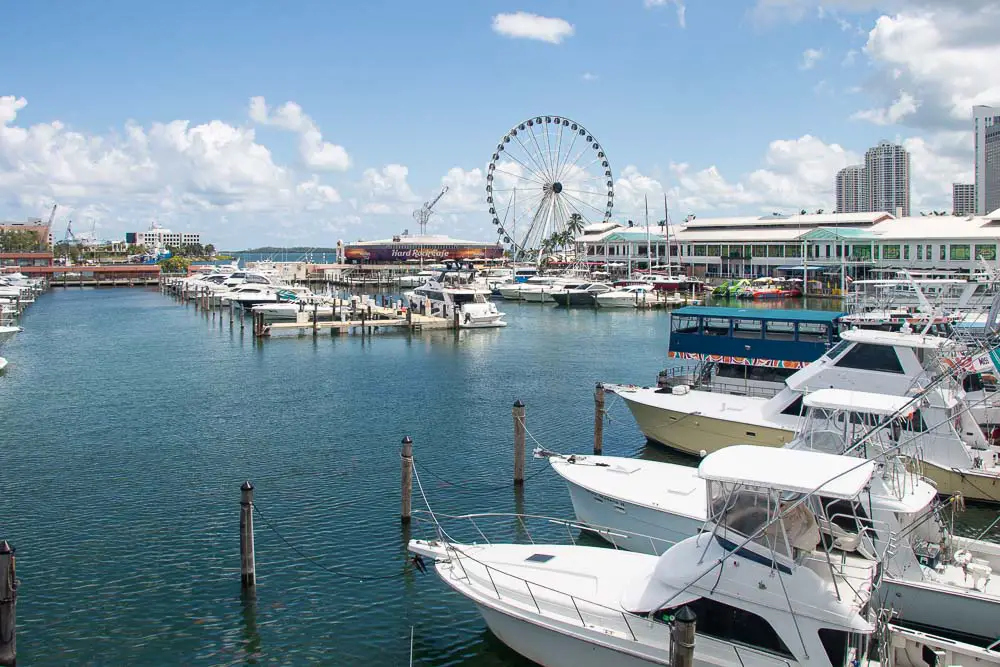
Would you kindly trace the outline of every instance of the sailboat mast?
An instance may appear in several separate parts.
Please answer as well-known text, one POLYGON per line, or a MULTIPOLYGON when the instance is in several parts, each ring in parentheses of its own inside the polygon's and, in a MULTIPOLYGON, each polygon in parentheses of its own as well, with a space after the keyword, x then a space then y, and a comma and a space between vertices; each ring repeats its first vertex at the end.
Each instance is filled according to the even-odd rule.
POLYGON ((664 227, 666 239, 667 252, 668 272, 672 261, 671 256, 671 249, 669 229, 669 220, 667 198, 664 192, 664 227))
POLYGON ((648 201, 648 196, 644 194, 645 216, 647 260, 647 271, 651 273, 652 267, 652 260, 650 236, 648 201))

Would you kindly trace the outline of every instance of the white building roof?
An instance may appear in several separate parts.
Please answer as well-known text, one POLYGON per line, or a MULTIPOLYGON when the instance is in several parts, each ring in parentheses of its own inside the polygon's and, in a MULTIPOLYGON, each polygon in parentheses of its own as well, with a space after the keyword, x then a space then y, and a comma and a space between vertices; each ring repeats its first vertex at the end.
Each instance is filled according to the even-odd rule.
POLYGON ((811 451, 748 445, 734 445, 713 452, 704 458, 698 468, 698 475, 704 479, 778 490, 783 490, 801 493, 809 493, 819 490, 824 496, 845 499, 854 498, 864 490, 873 474, 875 465, 873 461, 863 461, 856 458, 811 451))
POLYGON ((889 214, 882 212, 856 213, 800 214, 784 216, 750 216, 723 218, 693 219, 684 223, 685 228, 690 230, 723 227, 809 227, 847 225, 871 225, 885 219, 892 218, 889 214))
POLYGON ((478 241, 461 240, 449 237, 445 235, 400 235, 388 239, 365 241, 359 241, 351 243, 347 243, 346 245, 358 247, 373 246, 380 246, 396 244, 439 245, 493 246, 497 243, 478 241))

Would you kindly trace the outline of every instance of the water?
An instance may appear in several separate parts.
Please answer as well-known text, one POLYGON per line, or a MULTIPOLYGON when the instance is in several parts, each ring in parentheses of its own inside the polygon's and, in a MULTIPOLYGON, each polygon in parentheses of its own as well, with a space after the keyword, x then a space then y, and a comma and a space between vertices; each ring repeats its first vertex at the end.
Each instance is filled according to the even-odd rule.
MULTIPOLYGON (((512 403, 519 398, 527 404, 529 444, 566 452, 591 450, 594 381, 650 383, 664 363, 668 314, 660 312, 600 312, 503 303, 511 326, 503 330, 353 337, 276 337, 257 345, 249 335, 152 290, 58 290, 42 296, 22 321, 26 330, 2 349, 11 364, 0 383, 0 535, 18 548, 18 650, 24 665, 180 664, 197 665, 287 664, 406 665, 413 628, 415 665, 526 665, 487 632, 474 608, 435 578, 414 572, 404 551, 410 533, 399 526, 399 442, 412 435, 419 475, 431 503, 440 512, 513 511, 569 517, 571 508, 565 488, 541 461, 529 459, 523 496, 509 486, 512 470, 512 403), (242 602, 239 590, 239 484, 253 479, 260 513, 256 531, 258 594, 256 604, 242 602)), ((677 460, 676 456, 646 444, 624 405, 609 395, 605 454, 677 460)), ((987 524, 994 513, 970 510, 963 518, 967 530, 987 524)), ((412 535, 430 535, 422 525, 414 525, 412 535)))

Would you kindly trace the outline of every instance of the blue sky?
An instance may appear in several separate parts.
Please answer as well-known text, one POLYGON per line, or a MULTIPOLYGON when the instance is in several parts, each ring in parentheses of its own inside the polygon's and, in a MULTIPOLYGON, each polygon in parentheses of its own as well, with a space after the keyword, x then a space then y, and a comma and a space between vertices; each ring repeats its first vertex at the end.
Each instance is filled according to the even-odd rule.
POLYGON ((57 233, 71 217, 77 230, 95 220, 100 236, 113 237, 156 221, 171 228, 199 230, 222 246, 332 244, 336 239, 377 238, 414 226, 409 211, 450 184, 431 230, 462 237, 495 238, 486 210, 483 173, 497 142, 515 123, 538 114, 562 114, 584 124, 606 149, 615 177, 615 216, 637 216, 645 194, 660 202, 665 191, 675 220, 690 212, 704 217, 832 207, 834 173, 880 139, 905 141, 913 156, 914 210, 950 208, 950 183, 971 176, 971 103, 1000 103, 1000 78, 995 67, 1000 14, 986 0, 972 0, 962 13, 943 0, 835 0, 823 6, 810 0, 711 1, 649 0, 517 2, 216 2, 138 3, 106 0, 100 3, 37 2, 6 6, 0 32, 0 219, 43 215, 53 202, 61 205, 57 233), (498 16, 512 17, 514 30, 496 30, 498 16))

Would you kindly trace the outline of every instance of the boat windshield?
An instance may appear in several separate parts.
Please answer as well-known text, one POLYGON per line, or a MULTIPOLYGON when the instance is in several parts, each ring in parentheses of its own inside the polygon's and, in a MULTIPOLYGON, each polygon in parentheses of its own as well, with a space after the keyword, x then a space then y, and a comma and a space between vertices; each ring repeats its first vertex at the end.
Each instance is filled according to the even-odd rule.
POLYGON ((452 302, 458 305, 469 303, 473 303, 477 301, 475 293, 452 293, 452 302))

